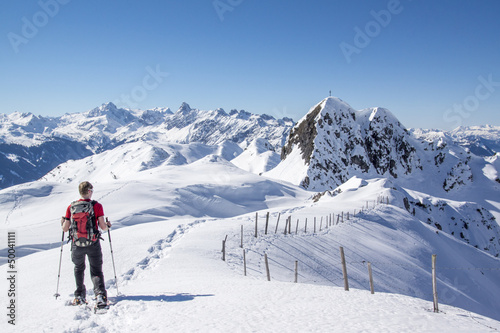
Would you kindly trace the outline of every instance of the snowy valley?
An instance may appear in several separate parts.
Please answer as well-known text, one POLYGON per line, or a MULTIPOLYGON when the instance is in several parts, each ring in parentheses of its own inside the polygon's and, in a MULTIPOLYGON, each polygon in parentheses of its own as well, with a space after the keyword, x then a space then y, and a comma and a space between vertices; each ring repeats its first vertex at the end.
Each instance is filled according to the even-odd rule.
MULTIPOLYGON (((125 331, 248 332, 490 332, 500 330, 500 173, 500 128, 491 126, 458 129, 451 132, 405 128, 390 111, 379 107, 355 111, 346 102, 330 96, 312 107, 298 122, 243 111, 197 110, 184 103, 175 113, 166 108, 143 111, 120 109, 110 103, 83 113, 48 119, 30 114, 0 115, 1 235, 14 231, 18 274, 16 289, 17 319, 15 327, 2 320, 2 332, 121 332, 125 331), (105 213, 113 223, 112 233, 117 273, 117 284, 111 263, 108 235, 103 234, 104 272, 112 307, 105 315, 95 315, 85 309, 63 306, 72 297, 74 282, 69 243, 61 246, 60 216, 71 201, 78 198, 77 187, 80 181, 90 180, 95 188, 94 198, 103 204, 105 213), (431 255, 437 254, 437 276, 440 313, 432 312, 431 255), (350 290, 345 292, 339 248, 345 249, 350 290), (375 294, 370 293, 366 263, 372 264, 375 294), (54 299, 61 248, 62 266, 58 300, 54 299), (266 281, 265 257, 269 258, 271 282, 266 281), (221 245, 225 238, 227 252, 222 262, 221 245), (294 283, 294 263, 298 264, 298 283, 294 283)), ((7 246, 0 246, 2 270, 7 274, 7 246)), ((8 290, 8 280, 4 278, 0 284, 2 292, 8 290)), ((90 276, 85 279, 90 293, 90 276)))

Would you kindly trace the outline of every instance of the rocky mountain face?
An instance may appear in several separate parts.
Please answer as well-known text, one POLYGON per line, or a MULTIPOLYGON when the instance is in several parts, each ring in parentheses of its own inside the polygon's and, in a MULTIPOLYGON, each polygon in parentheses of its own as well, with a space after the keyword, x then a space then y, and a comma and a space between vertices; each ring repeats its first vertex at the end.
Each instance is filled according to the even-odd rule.
MULTIPOLYGON (((474 175, 471 165, 489 163, 484 157, 472 153, 479 150, 470 148, 479 140, 485 140, 480 136, 473 136, 473 140, 469 141, 457 131, 452 134, 440 131, 416 130, 408 131, 388 110, 381 108, 371 108, 358 111, 354 110, 345 102, 337 98, 328 97, 315 106, 291 129, 288 139, 282 149, 280 164, 267 175, 290 181, 311 191, 322 191, 334 189, 352 177, 382 177, 401 180, 401 184, 420 183, 424 186, 426 181, 432 178, 432 186, 438 187, 445 192, 453 192, 473 181, 474 175)), ((479 152, 490 151, 496 153, 494 143, 479 152)), ((485 177, 498 182, 495 171, 485 177)), ((494 142, 495 135, 491 135, 489 143, 494 142)), ((496 159, 494 154, 490 159, 496 159)))
POLYGON ((79 159, 114 148, 123 144, 138 141, 158 141, 176 143, 200 143, 208 145, 219 145, 227 142, 238 145, 243 149, 258 139, 264 137, 270 150, 279 151, 285 140, 289 130, 295 124, 289 118, 277 119, 267 115, 255 115, 242 110, 233 110, 228 114, 222 109, 211 111, 193 109, 185 102, 175 114, 167 108, 156 108, 151 110, 139 111, 118 108, 111 102, 86 112, 73 114, 66 114, 60 117, 42 117, 27 113, 0 114, 0 188, 38 179, 61 163, 73 159, 79 159))
POLYGON ((418 169, 422 170, 422 164, 415 148, 410 134, 388 110, 381 108, 374 108, 358 111, 353 110, 347 103, 337 98, 330 97, 317 104, 291 131, 287 141, 282 149, 281 158, 285 162, 295 149, 299 151, 305 166, 301 171, 303 175, 300 185, 307 189, 321 191, 335 187, 343 183, 353 176, 365 174, 374 175, 382 175, 397 178, 401 175, 407 175, 418 169))

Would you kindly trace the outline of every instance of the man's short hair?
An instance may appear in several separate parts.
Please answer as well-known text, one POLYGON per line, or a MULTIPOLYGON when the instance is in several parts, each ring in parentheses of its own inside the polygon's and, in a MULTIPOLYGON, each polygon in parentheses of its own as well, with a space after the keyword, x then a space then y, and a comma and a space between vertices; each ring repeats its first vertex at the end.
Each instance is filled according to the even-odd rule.
POLYGON ((88 194, 89 190, 93 189, 93 187, 91 183, 87 181, 85 181, 79 184, 79 194, 83 196, 88 194))

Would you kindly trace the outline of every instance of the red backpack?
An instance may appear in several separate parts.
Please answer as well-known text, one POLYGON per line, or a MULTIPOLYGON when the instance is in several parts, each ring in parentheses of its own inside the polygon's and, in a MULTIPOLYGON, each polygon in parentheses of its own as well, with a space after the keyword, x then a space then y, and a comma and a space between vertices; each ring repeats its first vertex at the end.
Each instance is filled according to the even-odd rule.
POLYGON ((98 229, 97 220, 95 217, 93 206, 98 202, 93 200, 91 201, 75 201, 71 203, 70 210, 71 214, 70 225, 70 238, 75 245, 79 247, 86 247, 91 245, 99 238, 100 234, 98 229))

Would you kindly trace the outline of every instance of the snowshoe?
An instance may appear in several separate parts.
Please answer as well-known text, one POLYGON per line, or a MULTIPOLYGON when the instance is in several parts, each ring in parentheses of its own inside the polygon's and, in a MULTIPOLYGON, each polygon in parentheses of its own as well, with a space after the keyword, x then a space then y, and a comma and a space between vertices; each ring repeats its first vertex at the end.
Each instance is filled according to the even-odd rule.
POLYGON ((101 314, 106 313, 109 308, 109 304, 107 300, 107 297, 102 295, 98 295, 96 298, 96 300, 94 308, 94 313, 99 314, 101 314))
POLYGON ((80 296, 77 297, 76 296, 72 303, 72 305, 78 306, 81 305, 87 305, 87 303, 86 299, 80 296))

